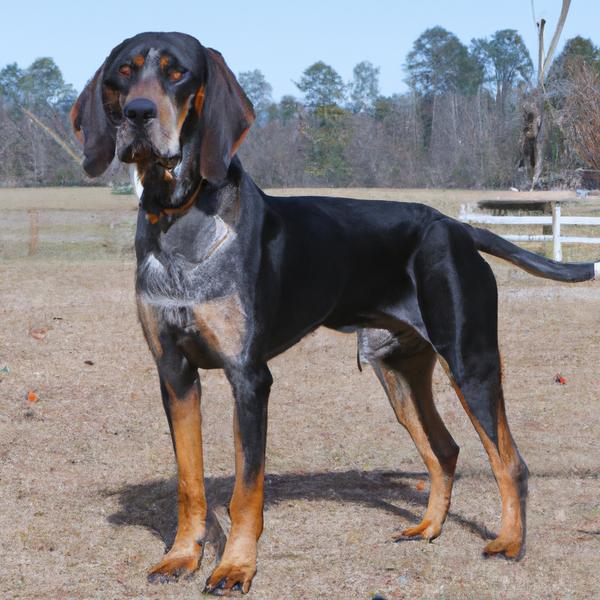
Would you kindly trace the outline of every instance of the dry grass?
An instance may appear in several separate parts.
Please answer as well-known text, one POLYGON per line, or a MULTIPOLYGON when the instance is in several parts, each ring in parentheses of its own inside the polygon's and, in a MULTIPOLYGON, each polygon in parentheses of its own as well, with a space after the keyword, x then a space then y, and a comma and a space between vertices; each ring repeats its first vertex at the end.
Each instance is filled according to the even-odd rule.
MULTIPOLYGON (((266 529, 260 544, 259 571, 249 598, 370 598, 376 591, 390 598, 589 598, 600 588, 600 471, 597 368, 600 363, 600 295, 594 283, 568 286, 537 280, 501 263, 492 262, 500 283, 500 331, 509 417, 513 433, 531 470, 527 557, 518 563, 480 557, 486 538, 498 528, 499 505, 496 487, 479 441, 441 372, 436 373, 435 387, 438 406, 462 450, 451 513, 442 536, 432 544, 418 542, 394 544, 388 540, 394 530, 419 520, 428 494, 416 487, 427 476, 411 441, 397 423, 371 370, 356 372, 354 337, 320 330, 270 364, 275 380, 270 405, 266 529), (564 387, 552 383, 558 371, 568 380, 564 387)), ((146 584, 145 569, 160 558, 175 529, 174 460, 153 366, 135 318, 131 243, 135 201, 100 190, 26 191, 0 190, 0 207, 4 216, 0 260, 2 308, 0 366, 11 370, 0 383, 0 591, 5 598, 197 598, 212 565, 208 555, 200 573, 190 581, 160 586, 146 584), (38 252, 29 258, 27 209, 40 210, 38 252), (28 335, 33 327, 49 327, 42 341, 28 335), (32 405, 24 397, 34 389, 40 400, 32 405), (25 227, 12 229, 22 216, 25 227)), ((231 488, 233 463, 230 391, 220 372, 203 372, 204 435, 209 494, 214 506, 224 504, 231 488)), ((436 204, 451 212, 468 194, 485 197, 481 192, 349 191, 354 196, 406 198, 436 204)))

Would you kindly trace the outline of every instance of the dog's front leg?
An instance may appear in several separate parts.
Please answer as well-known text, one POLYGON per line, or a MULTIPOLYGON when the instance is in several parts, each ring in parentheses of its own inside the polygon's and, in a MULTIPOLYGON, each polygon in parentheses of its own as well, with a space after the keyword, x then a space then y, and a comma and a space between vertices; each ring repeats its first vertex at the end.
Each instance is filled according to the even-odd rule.
POLYGON ((178 524, 176 536, 172 548, 158 564, 151 569, 148 576, 151 581, 160 581, 191 574, 198 568, 202 557, 203 543, 206 532, 206 520, 207 508, 205 496, 202 445, 200 401, 201 391, 197 374, 189 366, 185 373, 171 373, 169 368, 166 373, 161 373, 161 365, 159 360, 159 369, 163 402, 169 422, 176 457, 178 474, 178 524))
POLYGON ((268 395, 272 381, 271 375, 266 365, 262 364, 254 367, 245 367, 227 370, 227 375, 232 387, 235 398, 234 423, 236 477, 234 489, 230 505, 231 529, 221 562, 216 568, 206 582, 206 591, 217 593, 238 588, 244 593, 248 592, 256 570, 257 542, 262 532, 263 524, 263 497, 268 395))

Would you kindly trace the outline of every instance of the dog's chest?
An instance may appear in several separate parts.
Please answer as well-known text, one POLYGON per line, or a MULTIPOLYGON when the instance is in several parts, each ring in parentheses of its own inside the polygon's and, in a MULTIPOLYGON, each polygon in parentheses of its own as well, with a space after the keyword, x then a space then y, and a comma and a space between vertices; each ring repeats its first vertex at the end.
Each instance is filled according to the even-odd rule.
POLYGON ((225 288, 236 283, 236 263, 235 256, 237 233, 219 215, 191 223, 177 223, 166 232, 162 233, 147 247, 138 261, 136 277, 136 289, 147 298, 148 302, 158 305, 171 306, 185 306, 198 300, 208 299, 217 295, 225 288))
POLYGON ((148 323, 156 330, 175 330, 182 337, 199 337, 212 352, 229 356, 238 354, 243 342, 245 326, 245 312, 240 299, 239 288, 239 264, 235 231, 217 216, 212 223, 204 223, 202 231, 172 231, 172 237, 159 239, 158 249, 147 252, 139 262, 136 277, 138 310, 143 327, 148 330, 148 323))

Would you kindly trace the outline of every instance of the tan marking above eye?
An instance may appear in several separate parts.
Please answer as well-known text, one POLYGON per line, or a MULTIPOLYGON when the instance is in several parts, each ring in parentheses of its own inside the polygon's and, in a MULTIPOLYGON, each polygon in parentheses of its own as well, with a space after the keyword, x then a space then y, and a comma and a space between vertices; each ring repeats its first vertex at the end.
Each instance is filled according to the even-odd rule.
POLYGON ((126 64, 119 67, 119 73, 126 77, 130 77, 131 75, 131 67, 126 64))
POLYGON ((135 66, 140 67, 144 65, 145 60, 143 56, 141 55, 136 55, 133 59, 133 63, 135 66))

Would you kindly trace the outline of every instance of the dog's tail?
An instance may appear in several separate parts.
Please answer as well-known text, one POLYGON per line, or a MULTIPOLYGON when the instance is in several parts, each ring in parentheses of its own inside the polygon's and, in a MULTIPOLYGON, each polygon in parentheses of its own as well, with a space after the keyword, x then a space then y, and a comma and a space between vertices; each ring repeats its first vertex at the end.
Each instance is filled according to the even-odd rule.
POLYGON ((557 262, 523 249, 495 234, 488 230, 467 226, 470 234, 478 250, 508 261, 518 266, 533 275, 558 281, 569 282, 580 282, 600 278, 600 262, 576 263, 565 263, 557 262))

